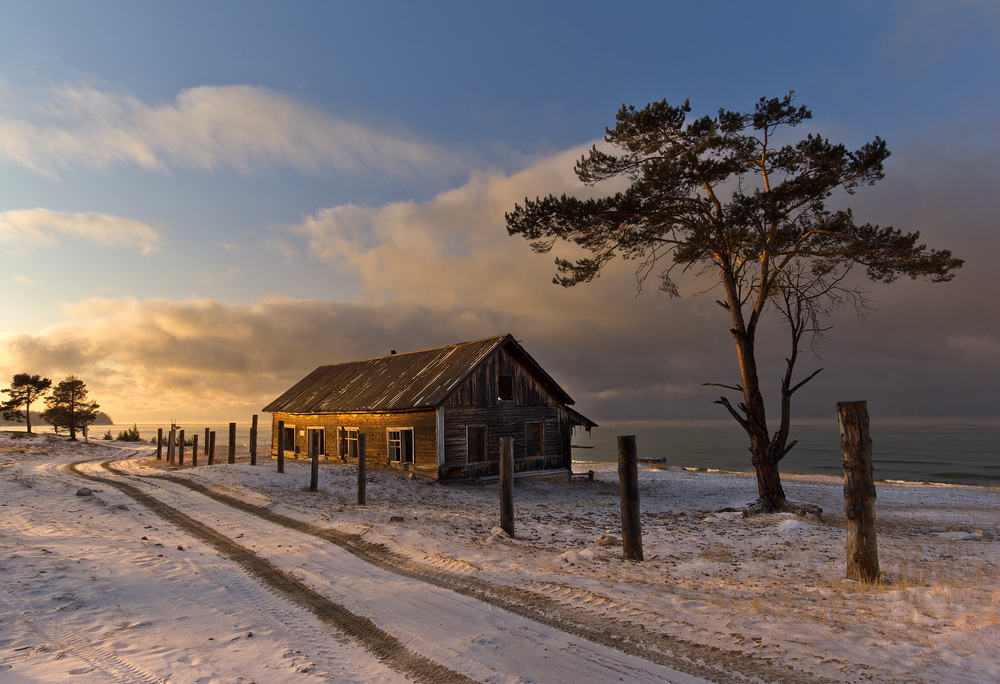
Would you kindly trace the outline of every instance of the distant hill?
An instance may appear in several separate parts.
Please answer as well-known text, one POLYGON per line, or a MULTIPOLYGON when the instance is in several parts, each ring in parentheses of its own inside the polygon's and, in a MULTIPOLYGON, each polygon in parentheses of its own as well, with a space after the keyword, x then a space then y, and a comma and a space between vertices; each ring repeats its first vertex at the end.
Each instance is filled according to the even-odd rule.
MULTIPOLYGON (((97 419, 90 425, 114 425, 113 421, 110 416, 103 412, 98 412, 97 419)), ((33 410, 31 413, 31 419, 32 427, 39 426, 48 426, 49 424, 41 418, 39 412, 33 410)), ((24 426, 25 422, 5 421, 0 415, 0 426, 4 427, 19 426, 24 426)))

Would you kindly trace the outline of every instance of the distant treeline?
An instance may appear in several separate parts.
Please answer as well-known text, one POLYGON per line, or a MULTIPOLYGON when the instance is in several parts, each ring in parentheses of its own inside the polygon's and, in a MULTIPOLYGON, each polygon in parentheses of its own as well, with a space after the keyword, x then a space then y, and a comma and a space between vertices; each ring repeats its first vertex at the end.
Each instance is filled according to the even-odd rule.
MULTIPOLYGON (((114 425, 113 421, 110 416, 103 412, 98 412, 97 418, 91 425, 114 425)), ((50 424, 41 418, 40 413, 36 411, 31 411, 31 421, 33 428, 36 426, 46 426, 50 424)), ((24 421, 19 423, 14 421, 5 421, 0 415, 0 426, 6 427, 24 425, 24 421)))

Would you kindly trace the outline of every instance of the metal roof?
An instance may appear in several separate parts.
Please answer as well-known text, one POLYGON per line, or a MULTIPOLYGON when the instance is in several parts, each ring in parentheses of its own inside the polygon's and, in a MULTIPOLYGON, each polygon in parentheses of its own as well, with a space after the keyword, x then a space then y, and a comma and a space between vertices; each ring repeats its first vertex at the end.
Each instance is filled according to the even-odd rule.
POLYGON ((572 400, 524 350, 510 334, 415 352, 394 354, 356 362, 320 366, 264 408, 263 412, 311 413, 373 412, 435 407, 442 404, 492 353, 504 346, 530 368, 541 381, 565 404, 573 404, 572 400))

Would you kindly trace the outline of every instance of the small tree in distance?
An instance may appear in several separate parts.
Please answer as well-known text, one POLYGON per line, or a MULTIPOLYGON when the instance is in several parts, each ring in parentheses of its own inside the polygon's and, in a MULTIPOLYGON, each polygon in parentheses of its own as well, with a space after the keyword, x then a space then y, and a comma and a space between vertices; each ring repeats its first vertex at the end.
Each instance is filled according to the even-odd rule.
POLYGON ((19 422, 25 419, 27 433, 32 433, 30 408, 32 403, 42 397, 49 389, 52 383, 51 379, 25 373, 20 373, 13 376, 11 386, 0 391, 9 395, 10 399, 0 404, 0 409, 5 420, 11 420, 19 422))
POLYGON ((47 408, 40 416, 55 427, 69 430, 71 440, 76 440, 76 431, 93 422, 98 416, 99 403, 88 401, 88 393, 85 383, 75 376, 70 376, 56 385, 50 396, 46 397, 45 401, 47 408))
POLYGON ((675 266, 709 277, 721 291, 718 303, 726 312, 739 366, 740 382, 728 384, 711 383, 742 395, 735 407, 725 396, 717 400, 747 433, 760 497, 750 511, 805 510, 785 499, 777 464, 796 443, 789 440, 791 396, 819 371, 795 383, 793 373, 802 336, 822 333, 821 318, 842 303, 853 304, 861 314, 869 307, 862 290, 845 280, 852 269, 864 268, 869 279, 888 283, 902 276, 945 282, 963 262, 944 250, 928 250, 915 233, 855 222, 851 209, 831 210, 826 203, 837 188, 849 192, 882 179, 888 149, 879 137, 854 151, 812 134, 794 144, 779 146, 773 140, 780 129, 794 127, 813 116, 807 108, 793 106, 793 92, 782 98, 762 99, 749 112, 719 111, 718 116, 689 120, 690 105, 670 106, 666 101, 651 103, 641 110, 623 105, 617 116, 617 127, 606 130, 605 141, 622 152, 619 156, 594 148, 575 165, 579 180, 591 185, 618 177, 630 181, 629 189, 604 198, 582 199, 566 196, 529 199, 506 215, 508 232, 530 239, 535 252, 547 253, 559 239, 577 244, 592 255, 575 261, 557 259, 556 285, 570 286, 593 280, 614 256, 637 260, 640 286, 649 275, 660 278, 660 290, 676 297, 679 291, 671 276, 675 266), (781 380, 780 412, 776 430, 770 432, 757 364, 757 332, 767 310, 775 311, 791 335, 791 348, 781 380))

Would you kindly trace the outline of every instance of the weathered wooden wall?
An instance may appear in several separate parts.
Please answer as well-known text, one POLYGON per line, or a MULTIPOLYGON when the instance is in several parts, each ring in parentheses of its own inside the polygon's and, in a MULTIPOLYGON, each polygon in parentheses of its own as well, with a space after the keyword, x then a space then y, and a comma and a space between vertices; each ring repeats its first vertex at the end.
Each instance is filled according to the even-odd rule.
POLYGON ((271 447, 272 458, 277 458, 277 421, 283 420, 286 427, 295 427, 295 445, 286 444, 285 458, 304 458, 307 453, 306 435, 299 434, 310 428, 325 427, 326 452, 323 456, 324 460, 341 462, 337 454, 337 428, 356 428, 367 436, 367 465, 371 467, 392 467, 403 468, 403 464, 388 461, 387 430, 391 428, 413 428, 414 458, 412 469, 428 476, 437 477, 438 463, 436 429, 437 421, 434 409, 402 413, 342 414, 300 414, 278 413, 272 414, 273 425, 271 447), (295 454, 294 446, 299 446, 299 454, 295 454))

